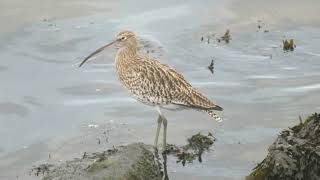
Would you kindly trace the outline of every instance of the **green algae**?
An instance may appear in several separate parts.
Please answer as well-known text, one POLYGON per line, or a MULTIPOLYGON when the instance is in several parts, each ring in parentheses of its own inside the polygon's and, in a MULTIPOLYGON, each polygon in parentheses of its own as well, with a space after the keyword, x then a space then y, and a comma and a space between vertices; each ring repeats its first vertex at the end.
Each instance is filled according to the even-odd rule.
POLYGON ((231 30, 227 29, 223 36, 220 38, 227 43, 229 43, 231 39, 230 31, 231 30))
POLYGON ((200 133, 193 135, 192 137, 188 139, 188 144, 185 145, 180 147, 177 146, 172 144, 168 144, 164 153, 175 156, 178 160, 175 162, 180 163, 185 167, 186 163, 192 163, 196 158, 200 162, 202 162, 202 156, 204 152, 209 151, 210 148, 214 143, 216 139, 214 137, 211 133, 208 133, 208 135, 203 135, 200 133))
POLYGON ((295 47, 296 47, 295 43, 293 39, 287 40, 289 39, 285 39, 284 41, 283 39, 283 50, 287 52, 290 51, 294 51, 295 47))

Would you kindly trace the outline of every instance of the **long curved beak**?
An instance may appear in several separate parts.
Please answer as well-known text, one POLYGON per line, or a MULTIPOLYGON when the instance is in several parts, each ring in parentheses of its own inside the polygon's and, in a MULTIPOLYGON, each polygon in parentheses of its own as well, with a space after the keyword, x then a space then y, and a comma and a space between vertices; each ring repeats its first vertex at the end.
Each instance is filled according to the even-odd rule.
POLYGON ((80 64, 79 67, 80 67, 87 61, 92 57, 97 54, 104 50, 106 48, 114 44, 116 42, 114 41, 98 49, 85 58, 80 64))

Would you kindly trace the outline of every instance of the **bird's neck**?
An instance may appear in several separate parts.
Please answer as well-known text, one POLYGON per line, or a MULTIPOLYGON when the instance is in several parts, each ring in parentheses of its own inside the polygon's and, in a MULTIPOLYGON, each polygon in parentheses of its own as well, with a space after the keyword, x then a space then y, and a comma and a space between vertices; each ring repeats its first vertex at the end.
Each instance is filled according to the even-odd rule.
POLYGON ((137 59, 135 58, 137 55, 137 48, 135 47, 123 47, 119 49, 116 55, 115 62, 116 68, 119 74, 121 70, 127 69, 125 68, 131 65, 129 64, 135 63, 133 62, 137 59))
POLYGON ((121 60, 135 59, 132 57, 135 57, 137 53, 137 48, 135 47, 123 47, 119 49, 116 56, 116 61, 121 60))

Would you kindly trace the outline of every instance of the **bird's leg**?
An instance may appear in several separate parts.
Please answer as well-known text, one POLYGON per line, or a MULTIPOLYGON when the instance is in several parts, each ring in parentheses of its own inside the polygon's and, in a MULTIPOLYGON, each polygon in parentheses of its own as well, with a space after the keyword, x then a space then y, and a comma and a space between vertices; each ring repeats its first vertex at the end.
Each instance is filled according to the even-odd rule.
POLYGON ((160 131, 162 121, 162 117, 159 115, 157 122, 157 129, 154 145, 157 150, 158 139, 160 131))
POLYGON ((165 153, 166 149, 166 142, 167 128, 167 120, 163 115, 162 118, 162 122, 164 127, 163 134, 163 150, 165 153))

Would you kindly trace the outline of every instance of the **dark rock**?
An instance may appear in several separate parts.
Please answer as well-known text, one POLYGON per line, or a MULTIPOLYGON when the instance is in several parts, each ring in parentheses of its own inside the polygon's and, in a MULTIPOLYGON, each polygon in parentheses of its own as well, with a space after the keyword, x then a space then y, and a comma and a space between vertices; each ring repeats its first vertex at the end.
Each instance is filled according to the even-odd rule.
POLYGON ((152 180, 162 180, 161 168, 154 155, 152 151, 151 152, 152 147, 145 145, 141 143, 135 143, 127 146, 123 146, 99 153, 90 154, 86 153, 81 159, 76 159, 72 161, 66 162, 47 171, 46 175, 43 178, 43 180, 152 180))
POLYGON ((246 177, 246 180, 320 180, 320 115, 316 113, 315 114, 306 119, 304 123, 300 123, 297 125, 287 130, 282 131, 278 137, 272 145, 268 148, 269 153, 265 159, 255 167, 254 171, 250 175, 246 177))

